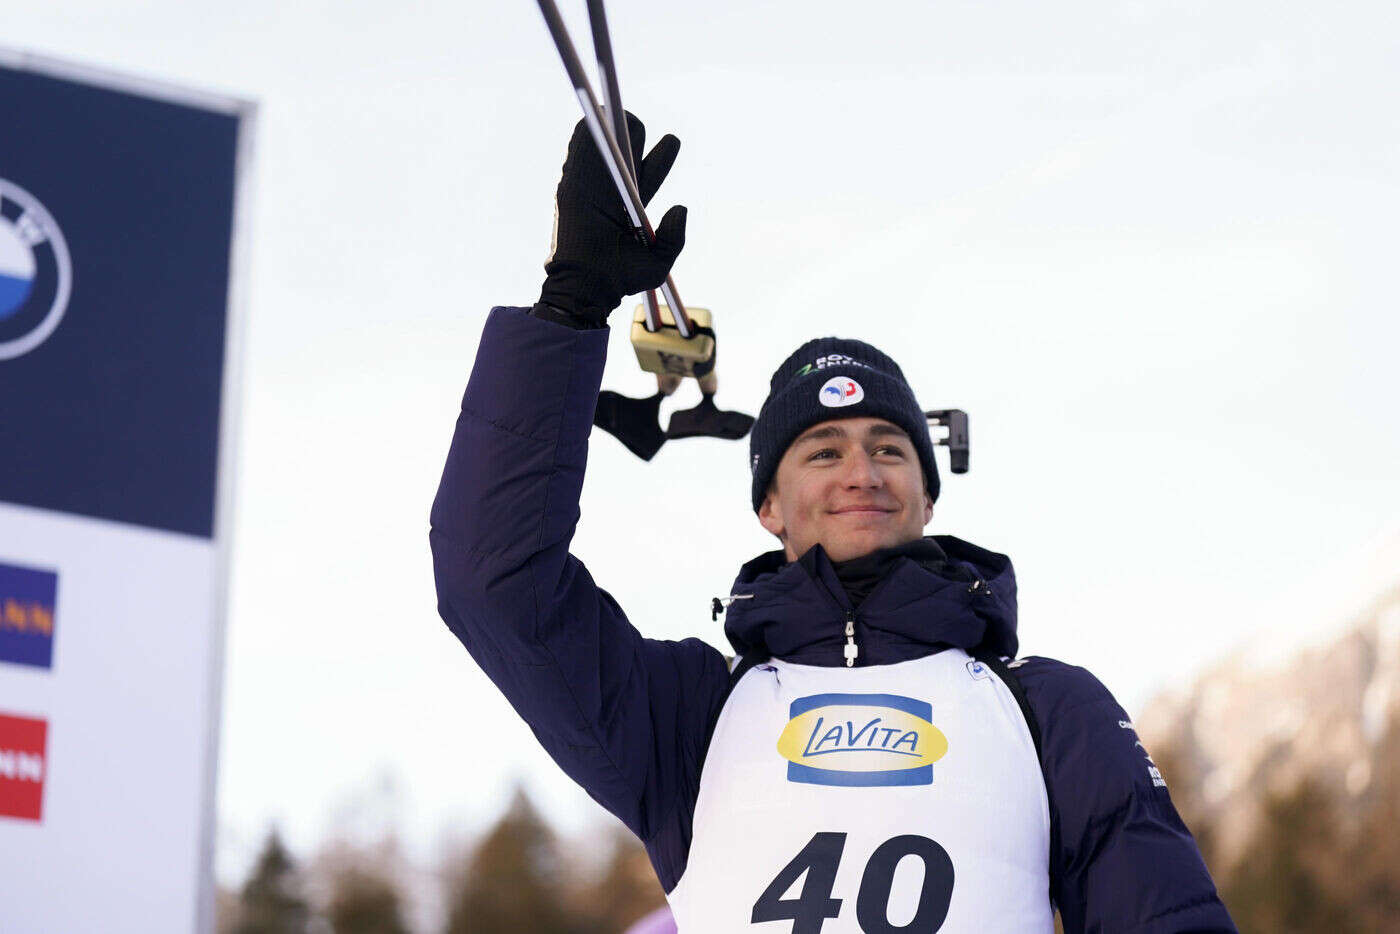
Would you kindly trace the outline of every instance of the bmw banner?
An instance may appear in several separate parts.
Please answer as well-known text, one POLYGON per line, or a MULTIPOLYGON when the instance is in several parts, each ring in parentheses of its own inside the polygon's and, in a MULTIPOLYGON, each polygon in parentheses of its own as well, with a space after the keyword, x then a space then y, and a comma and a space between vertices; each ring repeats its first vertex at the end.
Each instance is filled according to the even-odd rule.
POLYGON ((254 108, 250 103, 0 50, 0 497, 0 880, 0 931, 211 931, 214 791, 222 678, 237 351, 238 233, 254 108))

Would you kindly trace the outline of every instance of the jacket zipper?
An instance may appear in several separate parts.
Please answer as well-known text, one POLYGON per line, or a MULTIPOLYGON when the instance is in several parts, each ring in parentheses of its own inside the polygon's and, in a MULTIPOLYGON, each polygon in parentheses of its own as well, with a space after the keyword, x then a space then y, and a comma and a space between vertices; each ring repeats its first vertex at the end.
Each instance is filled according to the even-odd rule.
POLYGON ((859 648, 855 641, 855 612, 852 608, 846 611, 845 634, 847 641, 844 647, 844 654, 846 662, 846 667, 853 667, 859 652, 859 648))

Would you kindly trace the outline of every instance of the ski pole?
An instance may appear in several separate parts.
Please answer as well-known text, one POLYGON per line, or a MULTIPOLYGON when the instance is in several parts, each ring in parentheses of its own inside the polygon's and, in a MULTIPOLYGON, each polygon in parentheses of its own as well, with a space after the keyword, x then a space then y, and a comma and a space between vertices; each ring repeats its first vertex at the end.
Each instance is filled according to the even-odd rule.
MULTIPOLYGON (((629 131, 621 98, 620 85, 603 0, 586 0, 596 58, 602 83, 602 108, 611 121, 614 138, 618 143, 635 184, 638 180, 637 168, 634 162, 629 131)), ((668 273, 661 289, 674 316, 684 322, 683 326, 678 324, 678 331, 683 338, 694 331, 694 323, 679 295, 673 279, 668 273)), ((650 326, 651 321, 662 322, 656 306, 655 290, 649 289, 643 294, 647 312, 644 324, 652 331, 658 330, 650 326)))
MULTIPOLYGON (((642 241, 649 245, 655 243, 655 232, 645 213, 645 208, 636 185, 634 174, 628 170, 629 160, 619 147, 618 141, 603 119, 598 103, 560 15, 554 0, 537 0, 570 81, 582 108, 585 122, 621 196, 634 230, 642 241)), ((671 308, 679 336, 688 340, 694 335, 694 328, 679 299, 668 276, 661 290, 671 308)), ((645 325, 648 331, 656 332, 662 328, 659 311, 649 301, 645 325)), ((622 121, 625 129, 625 114, 620 107, 614 107, 613 119, 622 121)))
MULTIPOLYGON (((586 0, 596 59, 600 73, 603 111, 610 119, 614 138, 618 143, 634 182, 638 180, 637 168, 634 163, 629 131, 621 98, 620 87, 603 0, 586 0)), ((661 288, 675 317, 684 321, 686 326, 677 326, 682 338, 694 330, 692 320, 678 294, 672 277, 668 274, 661 288)), ((656 306, 655 291, 649 289, 644 294, 646 309, 645 326, 652 331, 651 322, 661 323, 660 314, 656 306)))
MULTIPOLYGON (((610 119, 614 136, 626 161, 627 168, 636 183, 638 178, 631 147, 630 134, 625 117, 607 20, 602 0, 588 0, 587 8, 595 53, 601 80, 602 106, 605 113, 610 119)), ((655 289, 647 289, 644 294, 646 309, 645 322, 649 329, 652 322, 660 322, 660 314, 656 304, 655 289)))

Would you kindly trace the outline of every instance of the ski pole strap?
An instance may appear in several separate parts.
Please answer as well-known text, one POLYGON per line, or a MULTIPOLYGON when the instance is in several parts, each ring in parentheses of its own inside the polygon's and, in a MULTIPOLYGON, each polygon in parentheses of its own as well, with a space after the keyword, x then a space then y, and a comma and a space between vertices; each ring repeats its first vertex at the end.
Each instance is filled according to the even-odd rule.
POLYGON ((659 423, 659 408, 665 393, 659 392, 647 398, 633 398, 608 390, 601 390, 598 395, 592 424, 617 438, 630 451, 644 461, 650 461, 668 438, 659 423))
POLYGON ((713 328, 708 326, 701 327, 697 325, 694 329, 695 337, 708 337, 711 343, 711 349, 707 360, 695 363, 692 372, 694 377, 699 380, 711 373, 714 369, 716 362, 717 342, 713 328))

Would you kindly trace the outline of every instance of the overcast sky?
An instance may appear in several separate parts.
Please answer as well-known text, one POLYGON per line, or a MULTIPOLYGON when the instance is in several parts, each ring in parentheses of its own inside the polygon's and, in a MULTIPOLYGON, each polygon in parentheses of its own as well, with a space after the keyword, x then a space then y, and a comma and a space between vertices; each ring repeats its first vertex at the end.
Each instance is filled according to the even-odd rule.
MULTIPOLYGON (((1011 554, 1019 570, 1023 653, 1055 656, 1093 669, 1135 714, 1150 696, 1247 639, 1271 632, 1295 593, 1400 520, 1397 287, 1400 36, 1394 4, 1271 2, 760 2, 650 3, 616 0, 609 5, 625 102, 650 129, 682 138, 681 155, 653 210, 689 205, 688 244, 674 271, 683 296, 714 311, 722 345, 720 404, 757 412, 772 368, 803 339, 823 334, 862 337, 898 359, 925 406, 970 411, 973 472, 946 479, 932 528, 1011 554)), ((556 822, 578 832, 601 812, 561 776, 435 615, 426 518, 485 314, 493 304, 530 304, 538 294, 558 172, 578 110, 535 5, 525 0, 394 3, 0 1, 6 45, 257 100, 243 402, 219 798, 221 875, 232 880, 271 820, 304 852, 340 823, 395 821, 418 854, 493 817, 515 780, 527 781, 556 822)), ((575 550, 649 636, 723 638, 707 609, 745 559, 771 546, 749 511, 744 446, 708 441, 674 443, 647 466, 605 436, 595 440, 575 550), (658 579, 648 556, 661 540, 682 542, 691 566, 680 578, 658 579)), ((606 385, 640 396, 649 390, 617 328, 606 385)), ((565 12, 589 60, 581 0, 565 12)))

